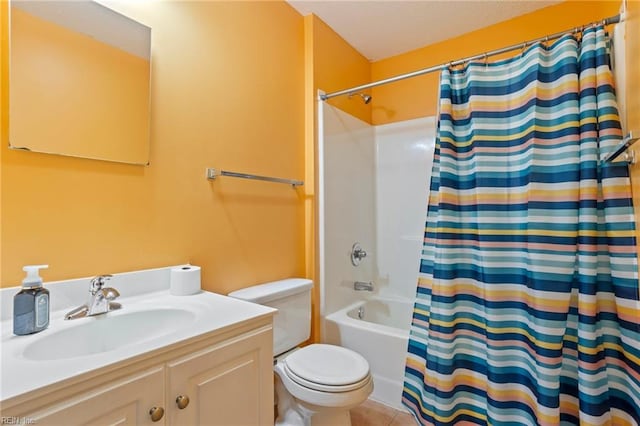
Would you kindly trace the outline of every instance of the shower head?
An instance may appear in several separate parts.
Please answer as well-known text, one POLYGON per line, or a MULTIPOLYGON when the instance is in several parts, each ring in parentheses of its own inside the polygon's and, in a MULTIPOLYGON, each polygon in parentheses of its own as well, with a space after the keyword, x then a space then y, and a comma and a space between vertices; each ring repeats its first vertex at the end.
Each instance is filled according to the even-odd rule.
POLYGON ((365 104, 369 104, 370 103, 372 98, 370 95, 357 92, 359 93, 351 93, 347 96, 350 98, 355 95, 356 95, 360 96, 363 100, 365 104))

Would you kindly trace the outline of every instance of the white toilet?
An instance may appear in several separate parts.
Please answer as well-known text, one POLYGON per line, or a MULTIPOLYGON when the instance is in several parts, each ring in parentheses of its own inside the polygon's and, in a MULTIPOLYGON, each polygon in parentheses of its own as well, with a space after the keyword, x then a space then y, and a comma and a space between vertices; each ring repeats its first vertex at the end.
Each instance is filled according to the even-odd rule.
POLYGON ((275 392, 278 406, 278 415, 275 426, 351 426, 349 410, 365 401, 373 390, 373 381, 370 374, 368 362, 358 353, 342 347, 324 344, 314 344, 300 348, 296 346, 309 339, 311 323, 311 295, 312 281, 305 279, 287 279, 250 287, 230 293, 228 296, 276 308, 278 312, 274 318, 274 353, 276 380, 275 392))

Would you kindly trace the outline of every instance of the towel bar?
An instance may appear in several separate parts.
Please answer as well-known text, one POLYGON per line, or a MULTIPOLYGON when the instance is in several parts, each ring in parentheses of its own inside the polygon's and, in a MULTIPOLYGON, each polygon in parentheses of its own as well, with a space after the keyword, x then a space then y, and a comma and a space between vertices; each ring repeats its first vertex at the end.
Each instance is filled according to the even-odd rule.
POLYGON ((212 168, 206 168, 206 175, 207 179, 212 180, 216 179, 219 176, 224 176, 240 178, 254 180, 259 180, 278 183, 290 184, 293 188, 304 185, 304 182, 299 180, 289 179, 274 177, 263 176, 251 174, 228 171, 212 168))

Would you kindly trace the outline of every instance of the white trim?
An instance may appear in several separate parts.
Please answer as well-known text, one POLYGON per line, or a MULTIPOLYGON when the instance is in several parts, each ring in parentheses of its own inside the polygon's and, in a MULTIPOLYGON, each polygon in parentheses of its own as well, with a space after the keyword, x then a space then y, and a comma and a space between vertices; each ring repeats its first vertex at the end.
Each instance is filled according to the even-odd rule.
POLYGON ((321 97, 326 93, 322 90, 318 90, 318 96, 316 101, 317 109, 316 160, 317 179, 316 190, 317 210, 318 232, 317 239, 318 261, 318 274, 320 301, 319 302, 319 313, 321 320, 321 328, 320 332, 321 336, 325 336, 325 323, 324 319, 326 310, 325 303, 325 291, 326 287, 325 278, 325 221, 324 178, 324 102, 321 97))

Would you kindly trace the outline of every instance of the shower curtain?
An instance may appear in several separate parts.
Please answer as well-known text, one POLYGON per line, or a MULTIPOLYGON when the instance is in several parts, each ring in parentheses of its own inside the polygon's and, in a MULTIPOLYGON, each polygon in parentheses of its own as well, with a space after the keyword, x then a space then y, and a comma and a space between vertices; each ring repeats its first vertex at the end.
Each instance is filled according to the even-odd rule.
POLYGON ((609 63, 607 36, 601 26, 584 30, 581 41, 568 34, 549 46, 535 44, 516 58, 494 63, 469 63, 465 68, 442 71, 439 124, 419 280, 406 364, 403 402, 422 424, 556 425, 561 424, 623 425, 640 423, 640 314, 635 229, 627 165, 603 163, 603 159, 622 138, 609 63))

